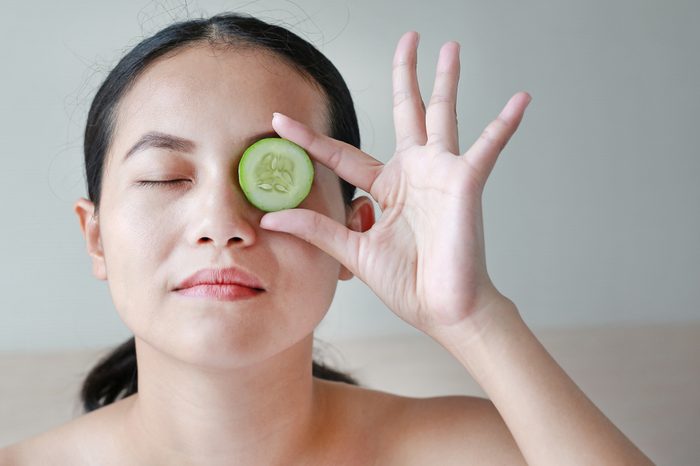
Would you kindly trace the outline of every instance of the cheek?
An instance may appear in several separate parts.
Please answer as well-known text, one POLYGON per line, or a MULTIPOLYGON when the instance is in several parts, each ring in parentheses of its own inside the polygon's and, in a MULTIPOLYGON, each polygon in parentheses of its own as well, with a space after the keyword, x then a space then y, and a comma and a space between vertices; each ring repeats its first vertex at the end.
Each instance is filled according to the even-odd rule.
POLYGON ((111 228, 113 244, 113 254, 136 267, 142 267, 146 264, 157 265, 156 261, 168 249, 171 239, 170 231, 177 226, 173 224, 174 215, 166 208, 151 208, 143 203, 125 203, 117 209, 112 217, 112 223, 111 228))
POLYGON ((337 280, 340 264, 332 257, 317 247, 299 238, 284 234, 288 237, 278 244, 277 254, 282 272, 287 278, 297 286, 297 293, 303 296, 302 290, 313 292, 321 286, 329 284, 333 285, 337 280))
POLYGON ((168 233, 167 219, 159 215, 149 215, 144 209, 124 207, 112 211, 103 226, 103 243, 108 285, 115 307, 125 324, 133 331, 144 327, 144 323, 150 319, 150 310, 157 307, 157 303, 169 282, 163 275, 164 270, 160 265, 166 261, 168 248, 172 239, 168 233))
POLYGON ((276 286, 274 294, 276 301, 276 307, 281 309, 288 308, 291 315, 298 319, 302 316, 307 323, 304 327, 312 327, 318 324, 330 307, 337 287, 340 265, 336 260, 318 248, 298 238, 288 237, 276 244, 276 255, 279 265, 279 276, 273 281, 276 286))
POLYGON ((345 208, 339 178, 331 170, 317 162, 314 162, 314 168, 315 172, 312 190, 299 207, 314 210, 335 220, 340 223, 344 223, 345 219, 345 208))

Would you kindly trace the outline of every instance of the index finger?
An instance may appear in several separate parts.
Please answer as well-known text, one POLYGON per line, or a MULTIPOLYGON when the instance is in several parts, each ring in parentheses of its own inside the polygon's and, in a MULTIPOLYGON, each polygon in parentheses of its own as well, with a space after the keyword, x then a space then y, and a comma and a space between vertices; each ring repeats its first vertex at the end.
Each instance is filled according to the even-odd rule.
POLYGON ((330 169, 341 178, 377 198, 371 190, 374 182, 384 166, 382 162, 363 152, 350 144, 337 140, 313 130, 306 125, 280 113, 275 112, 273 117, 272 124, 275 130, 280 136, 297 144, 306 150, 314 158, 330 169))

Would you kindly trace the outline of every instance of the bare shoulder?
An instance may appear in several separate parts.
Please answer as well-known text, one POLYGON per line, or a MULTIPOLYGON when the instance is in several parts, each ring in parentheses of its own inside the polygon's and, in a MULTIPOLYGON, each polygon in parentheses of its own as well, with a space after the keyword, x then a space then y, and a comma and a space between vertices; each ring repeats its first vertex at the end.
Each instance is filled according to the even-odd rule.
POLYGON ((99 445, 101 451, 107 450, 110 443, 103 440, 108 437, 104 428, 110 424, 113 418, 125 400, 121 400, 111 405, 81 416, 47 431, 28 438, 0 449, 0 466, 29 466, 49 464, 57 466, 67 465, 74 466, 84 464, 95 464, 94 447, 99 445))
POLYGON ((12 446, 7 446, 5 447, 0 447, 0 466, 9 466, 17 464, 14 452, 12 446))
POLYGON ((503 419, 491 401, 484 398, 458 395, 427 398, 410 398, 403 400, 402 407, 395 421, 396 434, 392 442, 390 464, 411 465, 438 464, 447 466, 451 465, 476 464, 485 465, 494 464, 523 465, 527 464, 503 419))
MULTIPOLYGON (((365 464, 413 466, 429 464, 452 465, 461 465, 470 463, 487 465, 492 464, 527 465, 507 426, 491 401, 485 398, 457 395, 423 398, 408 397, 372 389, 331 382, 338 400, 337 406, 345 406, 335 415, 358 432, 357 436, 344 434, 347 444, 355 449, 362 444, 363 451, 375 453, 363 459, 365 464)), ((350 457, 353 453, 347 450, 346 457, 350 457)))
POLYGON ((48 464, 65 465, 79 463, 77 456, 79 452, 69 450, 79 444, 69 440, 74 420, 66 424, 7 446, 0 450, 0 466, 25 466, 41 464, 48 464))

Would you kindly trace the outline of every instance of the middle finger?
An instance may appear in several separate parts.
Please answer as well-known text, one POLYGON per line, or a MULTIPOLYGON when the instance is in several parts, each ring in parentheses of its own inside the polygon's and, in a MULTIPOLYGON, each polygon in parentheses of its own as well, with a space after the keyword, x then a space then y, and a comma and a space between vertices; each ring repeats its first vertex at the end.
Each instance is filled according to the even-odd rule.
POLYGON ((455 155, 459 154, 456 107, 457 90, 460 71, 460 65, 459 56, 460 46, 458 42, 448 42, 441 47, 437 67, 433 92, 427 109, 426 122, 428 144, 435 143, 446 148, 455 155))

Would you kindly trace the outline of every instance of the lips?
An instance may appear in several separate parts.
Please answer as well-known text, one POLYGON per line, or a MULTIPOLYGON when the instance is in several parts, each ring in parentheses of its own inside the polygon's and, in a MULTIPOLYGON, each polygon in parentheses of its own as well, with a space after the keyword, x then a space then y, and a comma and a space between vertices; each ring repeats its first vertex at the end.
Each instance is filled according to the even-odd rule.
POLYGON ((264 287, 259 279, 253 275, 239 268, 232 267, 221 269, 202 269, 184 280, 176 287, 174 291, 193 287, 199 285, 236 285, 243 286, 260 291, 264 291, 264 287))

